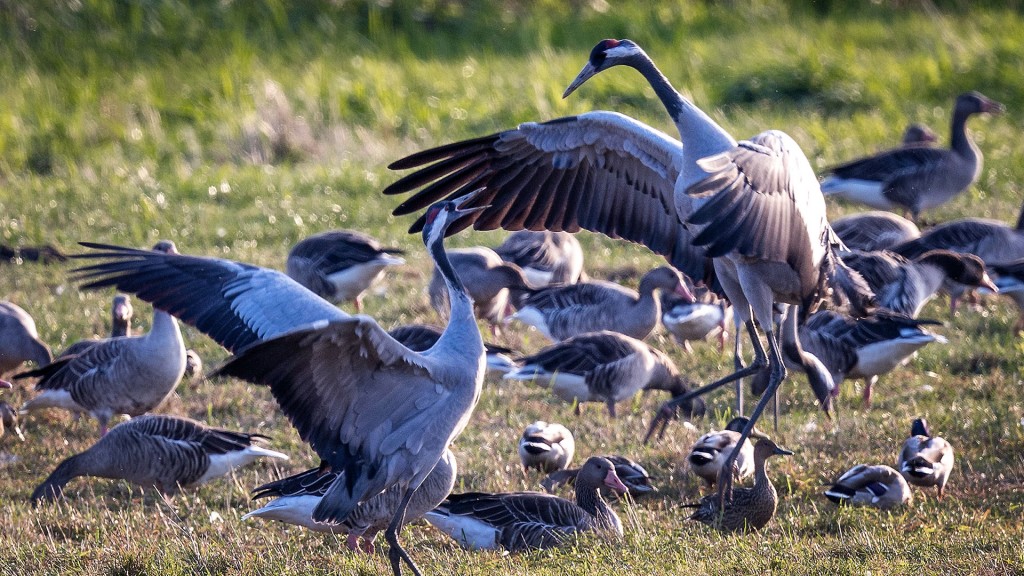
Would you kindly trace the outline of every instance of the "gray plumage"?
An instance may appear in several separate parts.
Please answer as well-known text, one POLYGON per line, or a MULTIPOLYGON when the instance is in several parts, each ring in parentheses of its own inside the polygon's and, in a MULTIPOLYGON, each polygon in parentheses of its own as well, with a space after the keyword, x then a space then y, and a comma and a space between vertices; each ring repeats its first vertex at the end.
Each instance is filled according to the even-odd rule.
POLYGON ((913 485, 925 487, 936 486, 938 498, 942 499, 945 486, 954 465, 955 458, 952 445, 943 438, 931 434, 924 418, 918 418, 913 422, 910 437, 905 441, 897 461, 897 468, 907 482, 913 485))
POLYGON ((585 279, 583 269, 584 257, 582 249, 575 236, 566 232, 561 232, 520 230, 512 233, 494 250, 503 260, 516 264, 522 269, 526 277, 533 286, 540 287, 555 285, 573 284, 585 279))
POLYGON ((704 340, 712 335, 717 338, 720 350, 724 350, 725 343, 728 333, 728 326, 733 323, 733 313, 731 304, 726 300, 705 287, 689 287, 694 299, 688 299, 677 294, 663 294, 661 299, 662 307, 662 323, 673 339, 689 353, 693 351, 690 341, 704 340))
POLYGON ((575 452, 575 440, 570 430, 561 424, 542 421, 536 421, 525 428, 519 440, 518 451, 524 470, 534 469, 548 473, 565 469, 572 460, 575 452))
MULTIPOLYGON (((527 290, 532 288, 521 269, 517 266, 503 261, 500 256, 488 247, 474 247, 463 249, 454 249, 448 251, 450 261, 462 280, 474 304, 474 310, 477 317, 496 327, 501 323, 509 309, 510 290, 527 290)), ((428 292, 431 304, 442 318, 446 318, 449 306, 447 292, 444 282, 436 267, 428 287, 428 292)))
POLYGON ((60 354, 59 358, 74 356, 82 353, 97 343, 112 338, 127 336, 131 336, 131 322, 134 311, 129 296, 123 294, 116 294, 113 299, 111 310, 111 323, 110 338, 98 339, 97 338, 80 340, 71 344, 60 354))
POLYGON ((887 465, 857 465, 846 472, 824 493, 827 498, 838 505, 847 504, 869 506, 887 510, 909 503, 914 499, 909 485, 900 473, 887 465))
MULTIPOLYGON (((435 345, 440 338, 444 329, 433 326, 421 324, 411 324, 397 327, 387 331, 391 336, 413 351, 423 352, 435 345)), ((505 374, 518 366, 512 356, 515 352, 512 349, 490 343, 484 342, 487 369, 496 373, 505 374)))
POLYGON ((34 362, 40 367, 49 363, 53 359, 48 346, 39 339, 35 323, 31 316, 19 306, 7 301, 0 301, 0 376, 20 366, 23 362, 30 361, 34 362))
MULTIPOLYGON (((648 494, 657 490, 653 484, 649 474, 643 466, 628 457, 620 455, 601 455, 613 464, 617 476, 627 488, 630 495, 634 498, 648 494)), ((581 468, 572 468, 549 473, 541 482, 546 491, 553 492, 563 485, 574 485, 581 468)), ((601 495, 613 501, 619 499, 619 492, 600 486, 601 495)))
POLYGON ((256 446, 265 436, 213 428, 189 419, 163 415, 145 415, 116 426, 88 450, 62 461, 45 481, 36 488, 31 497, 34 504, 42 499, 51 500, 62 496, 65 485, 74 478, 88 476, 125 480, 145 486, 154 486, 162 493, 173 496, 180 488, 198 485, 222 476, 261 457, 288 459, 284 454, 256 446))
POLYGON ((919 237, 921 233, 917 225, 909 220, 891 212, 883 211, 870 211, 850 215, 836 219, 830 223, 834 231, 848 249, 866 251, 887 250, 901 243, 909 241, 919 237))
POLYGON ((901 144, 905 146, 926 145, 934 145, 938 140, 938 136, 931 128, 924 124, 918 123, 911 123, 906 128, 901 138, 901 144))
MULTIPOLYGON (((750 477, 754 472, 754 445, 747 439, 742 439, 741 434, 748 421, 746 417, 735 417, 721 430, 713 430, 700 437, 692 446, 686 457, 690 470, 704 481, 708 488, 715 486, 725 460, 742 441, 741 447, 734 464, 733 476, 740 480, 750 477)), ((765 437, 759 431, 752 434, 759 439, 765 437)))

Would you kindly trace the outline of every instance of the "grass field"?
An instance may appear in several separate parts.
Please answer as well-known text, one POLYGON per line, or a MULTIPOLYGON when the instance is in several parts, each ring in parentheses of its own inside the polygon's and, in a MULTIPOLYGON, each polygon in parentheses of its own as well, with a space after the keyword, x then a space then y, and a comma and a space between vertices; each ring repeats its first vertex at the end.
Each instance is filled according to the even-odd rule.
MULTIPOLYGON (((1014 222, 1024 196, 1024 145, 1019 137, 1024 108, 1024 20, 1018 8, 950 2, 817 3, 812 10, 797 2, 652 3, 451 1, 190 3, 166 0, 145 3, 49 0, 42 2, 0 2, 0 197, 0 243, 52 243, 72 253, 81 239, 142 247, 170 237, 183 252, 229 258, 281 269, 289 246, 308 234, 336 227, 359 229, 409 251, 408 264, 386 278, 383 295, 367 297, 367 311, 385 325, 437 321, 424 292, 431 268, 419 238, 404 233, 411 220, 389 216, 397 201, 378 192, 397 177, 385 165, 417 149, 537 120, 597 109, 617 110, 674 133, 663 109, 635 72, 620 69, 600 75, 564 102, 561 93, 601 37, 629 37, 643 45, 675 85, 740 138, 775 127, 794 135, 816 168, 892 145, 909 121, 928 122, 945 140, 954 96, 974 88, 1007 105, 1006 115, 969 122, 986 157, 982 178, 967 194, 924 216, 929 223, 973 215, 1014 222)), ((697 500, 703 489, 685 469, 684 454, 696 437, 730 418, 731 394, 708 397, 709 415, 692 429, 674 423, 664 441, 641 447, 639 440, 662 396, 639 396, 612 421, 601 406, 585 406, 581 417, 539 388, 488 381, 473 420, 454 446, 461 470, 457 490, 537 490, 538 478, 521 474, 514 446, 523 426, 539 418, 561 421, 576 432, 579 460, 596 453, 628 453, 647 465, 661 491, 634 505, 617 507, 627 529, 622 543, 588 539, 559 550, 509 556, 465 552, 425 524, 408 527, 402 537, 426 574, 758 573, 999 574, 1024 572, 1024 403, 1024 347, 1011 330, 1017 311, 995 299, 950 320, 943 301, 930 303, 923 316, 943 319, 950 345, 926 347, 912 363, 881 380, 871 409, 861 408, 859 383, 845 383, 834 423, 823 421, 801 376, 787 383, 778 437, 796 456, 773 460, 770 472, 782 497, 777 518, 760 534, 724 537, 687 522, 679 503, 697 500), (826 484, 855 463, 893 463, 913 417, 921 415, 958 449, 958 460, 944 501, 917 490, 913 504, 901 511, 837 510, 820 495, 826 484)), ((184 385, 161 411, 270 435, 275 448, 293 456, 285 465, 259 464, 166 502, 154 491, 107 480, 80 480, 69 485, 66 502, 32 509, 27 496, 60 460, 91 445, 97 434, 96 422, 53 411, 28 418, 25 444, 7 434, 0 442, 0 574, 387 574, 386 556, 352 555, 339 539, 276 524, 241 522, 252 487, 316 462, 264 389, 233 380, 184 385)), ((56 351, 79 338, 107 332, 109 292, 81 292, 68 276, 73 264, 45 265, 0 262, 0 295, 33 313, 41 335, 56 351)), ((660 260, 641 248, 581 233, 592 277, 652 267, 660 260)), ((687 356, 661 332, 651 337, 694 381, 707 381, 729 371, 733 361, 708 342, 687 356)), ((499 342, 530 353, 545 344, 538 334, 513 326, 499 342)), ((185 341, 215 367, 227 353, 189 327, 185 341)), ((460 233, 449 245, 497 245, 504 233, 460 233)), ((148 306, 136 300, 136 330, 149 328, 148 306)), ((33 395, 25 386, 0 395, 14 405, 33 395)), ((831 203, 830 217, 857 211, 861 207, 831 203)))

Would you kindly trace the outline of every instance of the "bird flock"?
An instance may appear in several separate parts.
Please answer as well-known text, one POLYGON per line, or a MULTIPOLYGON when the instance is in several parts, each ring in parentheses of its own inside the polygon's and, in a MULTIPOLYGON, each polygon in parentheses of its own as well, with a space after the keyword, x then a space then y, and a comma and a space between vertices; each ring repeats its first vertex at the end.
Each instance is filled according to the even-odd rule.
MULTIPOLYGON (((173 243, 161 242, 150 250, 86 243, 73 275, 84 289, 115 288, 110 338, 81 340, 54 358, 28 313, 13 303, 0 301, 0 376, 34 383, 34 396, 18 410, 1 402, 2 432, 25 438, 19 418, 52 407, 94 417, 100 425, 95 445, 60 462, 31 495, 34 504, 62 498, 76 476, 116 478, 154 488, 168 497, 262 458, 288 460, 261 435, 215 428, 188 418, 152 413, 172 395, 186 373, 202 378, 202 360, 184 344, 178 320, 194 327, 233 354, 209 377, 235 377, 269 389, 283 413, 320 459, 320 466, 255 487, 253 500, 273 499, 245 515, 346 535, 349 550, 374 553, 376 535, 384 531, 392 572, 421 571, 398 538, 404 524, 422 518, 465 548, 522 551, 560 545, 582 532, 624 535, 614 502, 658 490, 646 470, 628 455, 594 453, 563 424, 537 420, 522 432, 517 445, 524 473, 553 493, 573 485, 575 500, 543 492, 485 493, 460 485, 453 441, 469 423, 489 371, 504 385, 537 385, 572 405, 579 419, 587 402, 601 402, 614 419, 618 405, 642 391, 663 390, 671 396, 652 416, 645 440, 664 433, 674 418, 700 419, 706 412, 705 394, 734 383, 736 419, 703 435, 682 458, 711 492, 692 504, 689 519, 729 532, 757 530, 771 522, 780 500, 767 471, 768 458, 793 454, 756 424, 776 396, 791 371, 803 373, 826 416, 845 379, 865 380, 864 403, 871 404, 872 385, 927 344, 945 342, 936 320, 917 318, 926 302, 943 292, 952 305, 977 293, 1007 293, 1024 310, 1024 211, 1015 226, 971 217, 920 230, 920 215, 969 189, 982 170, 982 155, 966 127, 969 116, 1001 113, 1003 105, 977 92, 962 93, 954 103, 949 149, 937 147, 934 131, 911 125, 899 147, 828 169, 821 183, 796 141, 775 129, 738 141, 672 85, 643 50, 629 39, 598 42, 564 98, 610 67, 630 66, 645 78, 678 130, 678 139, 615 112, 595 111, 518 127, 412 154, 389 167, 404 174, 382 191, 386 195, 411 194, 394 209, 397 216, 418 215, 409 231, 420 232, 434 271, 425 292, 442 325, 383 326, 362 312, 364 293, 391 268, 405 266, 404 250, 383 246, 364 231, 332 230, 303 239, 286 255, 286 273, 223 259, 179 253, 173 243), (589 230, 643 245, 668 261, 640 277, 637 290, 586 275, 582 248, 572 233, 589 230), (732 334, 735 372, 713 382, 699 382, 646 340, 660 323, 683 350, 712 337, 722 351, 732 334), (478 319, 499 339, 506 325, 517 321, 552 342, 528 355, 483 340, 478 319), (444 238, 469 227, 513 231, 501 246, 445 249, 444 238), (132 335, 130 294, 154 306, 151 332, 132 335), (826 196, 840 197, 879 209, 828 221, 826 196), (749 412, 743 398, 746 378, 760 397, 749 412), (579 448, 592 455, 578 468, 569 468, 579 448), (109 427, 118 414, 131 419, 109 427)), ((912 486, 935 487, 941 500, 954 465, 953 446, 917 418, 893 466, 856 464, 823 493, 830 501, 891 509, 913 500, 912 486)))

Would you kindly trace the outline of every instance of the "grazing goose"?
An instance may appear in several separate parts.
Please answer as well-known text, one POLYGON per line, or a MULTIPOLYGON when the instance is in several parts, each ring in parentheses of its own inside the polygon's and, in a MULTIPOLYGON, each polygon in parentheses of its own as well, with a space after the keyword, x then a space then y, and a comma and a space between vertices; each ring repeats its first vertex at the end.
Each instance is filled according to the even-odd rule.
POLYGON ((913 220, 917 222, 920 212, 944 204, 967 189, 977 180, 982 168, 982 154, 965 129, 967 120, 971 115, 982 113, 1000 114, 1004 109, 1003 105, 977 92, 960 94, 955 103, 951 131, 950 148, 944 149, 925 146, 903 146, 828 169, 829 176, 820 184, 824 195, 836 195, 880 209, 902 208, 910 212, 913 220))
POLYGON ((884 510, 911 503, 913 497, 910 487, 900 473, 886 465, 857 465, 846 472, 824 493, 827 498, 838 505, 848 504, 872 506, 884 510))
POLYGON ((87 288, 115 286, 171 312, 205 333, 237 355, 216 373, 267 385, 301 436, 333 470, 344 471, 344 481, 335 481, 313 511, 314 522, 340 524, 364 500, 397 484, 404 495, 385 534, 393 573, 400 574, 402 561, 419 573, 397 538, 410 499, 451 442, 465 426, 480 395, 484 373, 484 348, 468 294, 445 255, 443 244, 444 231, 456 221, 480 209, 459 208, 469 201, 468 197, 433 205, 422 238, 448 285, 452 307, 449 324, 435 346, 419 354, 394 341, 371 317, 348 315, 279 272, 219 259, 168 255, 95 244, 84 244, 102 251, 83 256, 106 260, 78 270, 78 279, 89 281, 87 288))
MULTIPOLYGON (((867 296, 833 252, 834 235, 825 221, 825 205, 812 169, 794 140, 779 132, 766 132, 740 145, 705 113, 680 95, 639 46, 628 40, 603 40, 594 47, 587 64, 565 92, 566 97, 595 74, 618 65, 631 66, 644 76, 676 124, 682 142, 621 114, 592 112, 542 123, 525 123, 514 129, 413 154, 390 165, 392 169, 422 168, 385 188, 384 194, 397 194, 423 188, 396 208, 395 215, 409 214, 440 198, 454 197, 480 189, 472 204, 487 208, 459 228, 547 229, 574 232, 582 228, 644 244, 691 278, 705 279, 709 256, 726 295, 754 341, 756 360, 743 370, 692 393, 699 394, 772 366, 771 389, 751 415, 751 427, 786 374, 772 326, 772 311, 775 300, 813 305, 825 287, 832 287, 836 297, 853 293, 862 305, 867 296), (770 357, 759 341, 754 318, 767 333, 770 357)), ((684 394, 659 411, 655 426, 672 417, 674 406, 689 399, 684 394)), ((413 226, 414 231, 422 225, 422 217, 413 226)))
MULTIPOLYGON (((413 351, 422 352, 432 347, 439 339, 444 329, 432 326, 420 324, 402 325, 387 332, 395 339, 413 351)), ((517 364, 510 355, 515 352, 508 348, 484 342, 487 369, 497 373, 504 374, 516 368, 517 364)))
POLYGON ((561 424, 542 421, 536 421, 526 427, 519 440, 518 452, 525 472, 532 468, 547 473, 565 469, 572 460, 575 450, 575 442, 571 431, 561 424))
POLYGON ((902 146, 924 145, 928 146, 933 145, 938 142, 938 136, 931 128, 924 124, 918 123, 913 123, 908 125, 903 134, 901 140, 902 146))
MULTIPOLYGON (((625 456, 619 455, 605 455, 601 457, 606 459, 613 464, 616 474, 628 490, 628 494, 635 498, 657 490, 653 485, 649 474, 640 464, 625 456)), ((548 474, 541 482, 545 490, 552 493, 562 485, 574 485, 581 468, 575 468, 556 471, 548 474)), ((601 489, 602 495, 611 500, 617 500, 620 494, 614 490, 607 490, 601 489)))
POLYGON ((911 221, 891 212, 881 211, 871 211, 838 218, 830 223, 835 233, 850 250, 872 251, 881 250, 888 250, 901 243, 918 238, 921 234, 919 228, 911 221))
POLYGON ((45 366, 51 362, 52 358, 49 348, 39 338, 35 323, 31 316, 25 310, 10 302, 0 300, 0 376, 19 367, 23 362, 32 361, 39 367, 45 366))
POLYGON ((523 301, 519 310, 511 318, 535 327, 550 340, 557 342, 585 333, 606 330, 618 332, 637 339, 644 339, 655 327, 661 314, 658 291, 671 291, 691 300, 693 299, 678 272, 666 265, 647 272, 640 280, 637 292, 610 282, 592 281, 537 290, 523 301))
POLYGON ((385 268, 405 264, 404 259, 397 255, 405 254, 402 249, 382 247, 375 239, 363 233, 346 230, 333 230, 312 235, 297 243, 290 251, 286 263, 286 273, 297 282, 330 302, 339 303, 354 300, 357 312, 362 312, 362 294, 375 281, 382 276, 385 268))
MULTIPOLYGON (((528 290, 533 289, 519 266, 505 262, 492 249, 484 247, 448 250, 449 259, 465 285, 473 302, 476 315, 489 323, 494 334, 498 335, 499 327, 509 309, 509 298, 510 290, 528 290)), ((447 291, 442 277, 436 267, 428 287, 431 305, 442 318, 446 317, 449 306, 447 299, 447 291)))
MULTIPOLYGON (((110 338, 131 336, 131 322, 134 311, 130 301, 130 297, 124 294, 116 294, 113 299, 111 311, 111 329, 110 338)), ((80 340, 71 344, 60 354, 59 358, 63 358, 81 354, 97 343, 108 339, 93 339, 80 340)))
MULTIPOLYGON (((16 378, 39 377, 34 389, 41 392, 23 405, 21 411, 55 408, 91 414, 100 423, 100 436, 106 434, 110 418, 116 414, 126 414, 134 417, 153 410, 172 394, 185 369, 186 354, 180 329, 174 317, 155 307, 151 332, 140 336, 113 338, 97 342, 78 355, 66 357, 42 368, 16 375, 16 378)), ((172 247, 163 253, 177 257, 177 251, 172 247)))
POLYGON ((905 442, 898 458, 897 466, 906 481, 911 484, 924 487, 936 486, 939 500, 943 498, 944 489, 954 464, 954 449, 944 438, 931 435, 924 417, 913 420, 911 431, 911 435, 905 442))
POLYGON ((776 455, 790 455, 794 453, 776 445, 770 438, 760 438, 753 449, 754 471, 754 486, 734 489, 731 501, 723 503, 717 495, 712 494, 704 497, 696 506, 697 510, 688 519, 698 521, 723 532, 741 532, 761 530, 774 516, 776 511, 778 499, 777 493, 766 472, 766 462, 769 457, 776 455))
POLYGON ((879 306, 900 314, 916 318, 924 306, 943 286, 950 282, 970 288, 982 287, 994 292, 999 291, 987 274, 984 262, 976 255, 943 250, 931 250, 911 260, 892 252, 885 251, 875 252, 843 252, 842 256, 845 263, 861 275, 875 294, 879 306))
MULTIPOLYGON (((611 417, 616 417, 616 403, 630 398, 641 390, 668 390, 674 397, 689 391, 687 384, 672 360, 662 352, 637 339, 616 332, 602 331, 583 334, 549 346, 537 353, 520 359, 521 366, 502 377, 507 380, 532 381, 551 390, 558 397, 576 404, 577 414, 581 402, 604 402, 611 417)), ((684 404, 686 415, 703 415, 704 403, 698 398, 684 404)))
POLYGON ((537 231, 521 230, 509 235, 501 245, 494 250, 503 260, 519 265, 530 284, 536 287, 571 284, 583 280, 583 251, 575 236, 566 232, 537 231))
POLYGON ((727 327, 733 320, 732 306, 727 301, 705 287, 689 288, 694 297, 692 301, 677 295, 662 295, 662 323, 675 341, 689 353, 693 351, 690 341, 703 340, 710 336, 717 336, 720 351, 724 349, 726 340, 728 336, 727 327))
POLYGON ((563 544, 580 532, 594 531, 611 534, 620 538, 623 534, 622 525, 614 511, 606 504, 598 489, 601 485, 624 494, 628 490, 618 477, 612 462, 600 457, 591 457, 581 468, 575 483, 576 503, 550 494, 534 492, 453 494, 433 511, 424 515, 428 522, 451 537, 463 548, 492 550, 503 549, 513 552, 547 548, 563 544))
POLYGON ((267 437, 257 434, 250 434, 209 427, 193 420, 165 415, 145 415, 117 425, 90 448, 61 462, 45 481, 36 488, 31 497, 34 504, 42 499, 53 500, 62 496, 64 486, 75 477, 86 476, 119 479, 146 486, 155 486, 162 494, 173 495, 179 488, 196 486, 225 475, 262 457, 288 460, 287 455, 255 445, 267 437))
MULTIPOLYGON (((0 402, 0 437, 2 437, 7 430, 11 430, 21 441, 26 441, 19 424, 17 411, 11 405, 6 402, 0 402)), ((5 381, 0 381, 0 388, 10 387, 10 383, 5 381), (4 383, 8 386, 3 386, 4 383)))
MULTIPOLYGON (((739 444, 740 448, 733 470, 736 479, 742 480, 751 476, 754 472, 754 447, 748 439, 741 439, 741 433, 749 421, 746 417, 735 417, 720 431, 712 431, 700 437, 690 449, 687 459, 691 471, 704 480, 708 488, 714 487, 717 482, 724 462, 729 455, 739 444)), ((768 437, 755 430, 750 435, 758 439, 768 437)))
MULTIPOLYGON (((314 522, 312 518, 313 511, 329 488, 338 479, 339 473, 322 466, 260 486, 254 490, 253 500, 270 497, 276 498, 263 506, 244 515, 242 519, 255 517, 298 525, 315 531, 349 535, 345 544, 352 551, 360 550, 372 554, 375 550, 374 541, 378 533, 387 528, 400 504, 403 494, 397 485, 365 501, 342 523, 333 525, 314 522)), ((406 512, 405 522, 417 520, 440 504, 450 493, 455 483, 457 468, 455 457, 450 450, 446 450, 439 461, 409 502, 406 512)))

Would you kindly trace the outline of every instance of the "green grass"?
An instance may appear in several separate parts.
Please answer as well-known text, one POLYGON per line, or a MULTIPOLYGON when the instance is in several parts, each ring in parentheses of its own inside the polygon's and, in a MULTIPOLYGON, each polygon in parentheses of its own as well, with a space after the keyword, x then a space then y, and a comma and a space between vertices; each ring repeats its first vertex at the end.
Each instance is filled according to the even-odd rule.
MULTIPOLYGON (((169 237, 184 251, 282 268, 287 248, 304 235, 335 227, 357 228, 410 251, 409 263, 386 279, 386 297, 368 297, 367 311, 385 325, 436 320, 424 293, 430 267, 418 237, 404 234, 410 221, 389 216, 398 200, 378 194, 394 177, 386 163, 423 147, 596 108, 618 110, 672 133, 673 128, 650 90, 632 70, 604 73, 564 102, 559 95, 602 37, 630 37, 642 44, 676 85, 738 137, 777 127, 794 136, 818 168, 893 144, 909 121, 926 121, 945 138, 954 95, 973 88, 1007 104, 1007 115, 970 121, 986 157, 984 174, 970 192, 925 216, 931 223, 968 215, 1014 221, 1023 197, 1024 147, 1019 137, 1024 107, 1024 20, 1016 9, 943 1, 928 9, 887 1, 866 6, 764 2, 720 3, 487 2, 470 7, 460 2, 320 2, 296 6, 271 0, 253 3, 105 2, 0 3, 0 103, 0 241, 11 244, 53 243, 71 252, 79 239, 144 247, 169 237)), ((520 473, 514 445, 523 426, 539 418, 563 421, 576 433, 580 457, 603 452, 629 453, 649 467, 661 491, 651 498, 620 509, 628 536, 619 544, 586 538, 573 548, 512 556, 464 552, 427 526, 408 528, 403 536, 425 573, 441 574, 746 573, 1007 573, 1024 571, 1022 382, 1024 345, 1010 332, 1017 312, 998 299, 947 322, 949 345, 925 348, 913 362, 881 380, 872 409, 861 408, 859 383, 846 383, 833 424, 823 421, 799 375, 786 388, 779 438, 796 456, 772 461, 771 473, 782 496, 778 517, 760 534, 727 538, 686 522, 678 503, 698 499, 703 489, 685 470, 684 453, 700 433, 728 419, 732 395, 721 393, 708 398, 711 416, 689 429, 675 423, 664 441, 641 447, 639 439, 662 396, 639 396, 613 421, 595 404, 580 417, 542 390, 488 381, 481 403, 455 448, 461 469, 459 489, 535 490, 538 479, 520 473), (918 490, 913 504, 902 511, 836 510, 820 495, 826 483, 855 463, 892 463, 913 416, 924 415, 959 451, 946 500, 918 490)), ((106 480, 76 480, 65 503, 32 509, 27 497, 58 461, 94 442, 96 423, 54 411, 34 416, 24 423, 29 442, 0 438, 0 456, 18 458, 0 466, 0 573, 97 574, 386 574, 387 558, 350 555, 338 539, 275 524, 241 523, 251 487, 316 462, 265 390, 235 380, 183 385, 163 411, 270 435, 292 462, 256 465, 176 498, 171 507, 150 490, 106 480)), ((57 350, 78 338, 107 332, 109 293, 82 293, 69 278, 70 265, 0 264, 0 294, 32 312, 43 338, 57 350)), ((655 266, 659 260, 640 248, 583 233, 592 276, 655 266)), ((694 381, 707 381, 728 371, 732 360, 707 344, 688 357, 660 333, 652 338, 694 381)), ((213 367, 227 354, 190 327, 185 338, 213 367)), ((529 353, 545 344, 539 335, 513 327, 500 341, 529 353)), ((460 233, 450 245, 498 244, 503 233, 460 233)), ((137 329, 149 325, 149 307, 137 302, 137 329)), ((2 395, 17 404, 33 394, 23 387, 2 395)), ((944 304, 936 301, 923 315, 946 319, 944 304)), ((829 204, 832 217, 859 210, 857 206, 829 204)))

